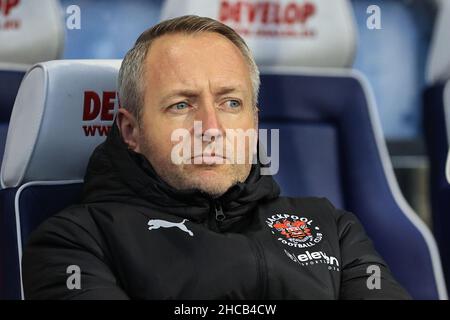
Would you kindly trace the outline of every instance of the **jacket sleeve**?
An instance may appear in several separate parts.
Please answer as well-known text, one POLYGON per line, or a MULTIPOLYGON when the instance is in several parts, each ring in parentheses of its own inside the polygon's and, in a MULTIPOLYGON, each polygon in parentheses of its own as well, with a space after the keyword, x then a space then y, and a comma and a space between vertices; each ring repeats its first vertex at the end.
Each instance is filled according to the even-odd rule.
POLYGON ((371 241, 366 234, 361 224, 353 214, 341 210, 337 210, 337 222, 341 255, 342 267, 342 272, 340 292, 340 299, 412 299, 409 295, 397 282, 394 278, 385 262, 376 251, 371 241))
POLYGON ((128 299, 127 295, 119 286, 115 277, 108 264, 99 244, 88 230, 67 217, 57 215, 47 220, 32 234, 24 251, 22 262, 22 273, 25 299, 128 299))

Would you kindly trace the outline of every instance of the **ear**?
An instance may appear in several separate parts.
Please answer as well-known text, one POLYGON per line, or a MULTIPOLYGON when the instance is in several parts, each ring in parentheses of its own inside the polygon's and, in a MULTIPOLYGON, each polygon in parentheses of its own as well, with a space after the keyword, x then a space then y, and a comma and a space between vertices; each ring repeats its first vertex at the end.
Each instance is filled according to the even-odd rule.
POLYGON ((133 150, 135 152, 140 153, 139 139, 140 133, 140 128, 137 119, 127 110, 123 108, 118 108, 117 123, 123 139, 126 144, 127 144, 129 149, 133 150))

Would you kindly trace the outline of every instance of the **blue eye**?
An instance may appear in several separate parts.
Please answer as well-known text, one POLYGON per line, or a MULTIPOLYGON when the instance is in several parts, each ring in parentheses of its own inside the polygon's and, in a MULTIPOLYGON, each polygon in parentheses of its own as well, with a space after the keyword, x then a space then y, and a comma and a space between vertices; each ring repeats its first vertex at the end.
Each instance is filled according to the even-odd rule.
POLYGON ((180 103, 176 103, 168 107, 167 110, 173 113, 183 113, 188 111, 190 106, 187 102, 178 102, 180 103))
POLYGON ((241 103, 237 100, 230 100, 226 102, 228 103, 230 108, 235 109, 240 107, 241 105, 241 103))
POLYGON ((184 102, 180 102, 182 103, 178 103, 174 105, 175 109, 178 110, 182 110, 187 108, 188 106, 188 104, 184 102))

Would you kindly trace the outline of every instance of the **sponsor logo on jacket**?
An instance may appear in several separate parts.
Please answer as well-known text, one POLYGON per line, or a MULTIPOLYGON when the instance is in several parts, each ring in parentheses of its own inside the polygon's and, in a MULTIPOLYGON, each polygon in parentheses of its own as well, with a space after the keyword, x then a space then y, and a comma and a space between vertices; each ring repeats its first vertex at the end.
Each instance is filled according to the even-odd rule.
POLYGON ((186 227, 185 222, 189 220, 188 219, 184 219, 180 222, 171 222, 166 220, 158 219, 150 219, 148 222, 148 230, 153 230, 161 228, 171 228, 175 227, 180 229, 180 230, 185 232, 189 234, 190 236, 194 236, 193 232, 186 227))
POLYGON ((285 254, 293 261, 297 263, 302 266, 307 266, 319 264, 324 264, 328 265, 328 270, 336 271, 340 271, 339 261, 336 257, 329 255, 322 251, 312 251, 314 252, 307 251, 301 254, 297 255, 288 251, 284 249, 285 254))
POLYGON ((274 214, 266 220, 266 223, 271 230, 272 234, 276 236, 278 241, 291 247, 302 248, 308 248, 313 246, 321 241, 323 237, 319 227, 314 225, 313 220, 306 217, 300 217, 296 215, 284 214, 274 214))

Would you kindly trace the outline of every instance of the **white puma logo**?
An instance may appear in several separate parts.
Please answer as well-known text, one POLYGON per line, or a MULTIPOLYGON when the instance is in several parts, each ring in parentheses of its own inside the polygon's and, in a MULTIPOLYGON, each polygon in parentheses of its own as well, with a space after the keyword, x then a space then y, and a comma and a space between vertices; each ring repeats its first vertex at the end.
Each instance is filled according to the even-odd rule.
POLYGON ((170 222, 165 220, 157 219, 150 219, 148 223, 149 228, 147 229, 152 230, 157 229, 161 227, 166 228, 174 227, 178 227, 181 230, 187 233, 191 236, 193 236, 193 232, 191 230, 187 229, 186 225, 184 224, 187 220, 188 219, 184 219, 182 222, 174 223, 176 222, 170 222))

